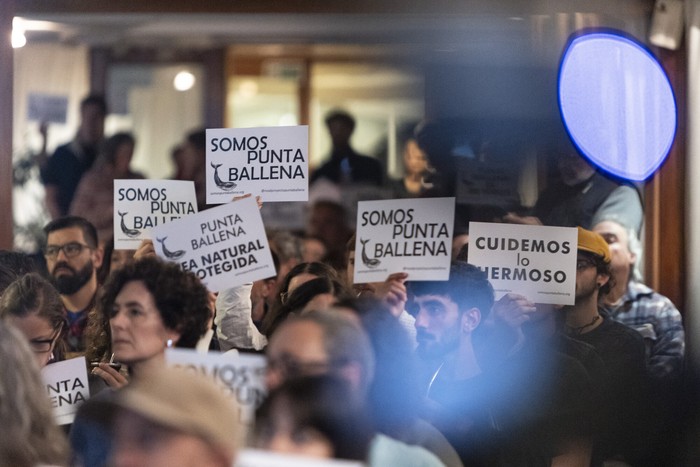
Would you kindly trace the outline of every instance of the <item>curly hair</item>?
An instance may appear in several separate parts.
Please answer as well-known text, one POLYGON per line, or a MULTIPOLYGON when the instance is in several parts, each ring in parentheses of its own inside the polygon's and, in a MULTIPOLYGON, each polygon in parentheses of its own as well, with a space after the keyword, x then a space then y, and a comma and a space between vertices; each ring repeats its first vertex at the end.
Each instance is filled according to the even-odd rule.
POLYGON ((68 444, 61 430, 54 423, 49 400, 46 394, 46 388, 40 376, 39 369, 27 342, 23 335, 8 322, 0 320, 0 403, 0 422, 3 428, 0 438, 0 465, 24 466, 28 467, 40 464, 67 465, 69 454, 68 444))
POLYGON ((145 258, 130 264, 112 274, 104 285, 98 308, 102 316, 109 318, 112 314, 112 308, 118 294, 127 283, 134 281, 141 281, 152 296, 165 327, 181 334, 177 343, 177 347, 194 348, 201 337, 206 331, 211 312, 209 308, 208 291, 193 272, 183 271, 176 263, 168 263, 156 258, 145 258))

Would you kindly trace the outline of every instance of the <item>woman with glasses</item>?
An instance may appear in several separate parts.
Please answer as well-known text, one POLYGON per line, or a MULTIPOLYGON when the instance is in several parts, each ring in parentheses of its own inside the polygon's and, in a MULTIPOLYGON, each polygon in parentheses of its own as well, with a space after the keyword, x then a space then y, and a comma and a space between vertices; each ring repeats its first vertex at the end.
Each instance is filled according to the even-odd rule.
MULTIPOLYGON (((49 398, 46 393, 46 387, 40 376, 38 366, 32 360, 32 353, 22 333, 3 318, 0 322, 0 425, 0 465, 17 467, 54 466, 68 465, 69 451, 67 442, 60 428, 54 424, 49 398)), ((37 348, 33 348, 35 356, 37 348)))
POLYGON ((0 318, 9 321, 14 325, 24 334, 41 368, 51 362, 62 360, 64 355, 63 342, 61 336, 65 328, 63 305, 60 296, 54 287, 37 273, 29 273, 19 278, 10 284, 0 298, 0 318))

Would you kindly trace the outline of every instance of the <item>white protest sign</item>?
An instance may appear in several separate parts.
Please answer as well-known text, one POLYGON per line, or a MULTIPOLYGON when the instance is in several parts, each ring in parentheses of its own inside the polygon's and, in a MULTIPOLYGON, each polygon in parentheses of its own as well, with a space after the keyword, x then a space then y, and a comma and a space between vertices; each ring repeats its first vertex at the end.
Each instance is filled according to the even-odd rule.
POLYGON ((65 124, 67 119, 68 103, 68 96, 42 94, 40 93, 30 93, 28 97, 27 106, 27 114, 30 121, 48 122, 53 123, 65 124))
POLYGON ((190 181, 168 180, 114 180, 114 249, 137 249, 142 240, 151 238, 150 233, 151 228, 194 213, 198 213, 194 183, 190 181))
POLYGON ((183 269, 193 271, 210 290, 214 292, 275 275, 275 269, 260 213, 256 202, 251 196, 231 203, 214 208, 154 227, 151 232, 156 253, 161 258, 179 263, 183 269))
POLYGON ((58 425, 63 425, 72 423, 79 407, 83 403, 90 397, 85 357, 79 357, 45 366, 41 371, 42 378, 45 384, 50 402, 52 406, 55 420, 58 425))
POLYGON ((452 234, 454 220, 455 198, 426 198, 358 202, 354 279, 354 283, 380 282, 385 280, 389 274, 399 272, 409 273, 408 280, 449 280, 452 234))
POLYGON ((235 467, 362 467, 366 464, 356 461, 352 461, 318 458, 264 451, 253 449, 243 449, 237 456, 235 467))
POLYGON ((217 383, 223 385, 229 395, 235 398, 241 410, 241 422, 251 424, 254 420, 255 409, 261 404, 267 393, 264 380, 266 368, 266 360, 263 355, 249 354, 228 355, 217 352, 200 353, 193 349, 183 349, 171 348, 166 350, 166 361, 169 365, 178 367, 213 378, 217 383))
POLYGON ((233 196, 249 193, 260 195, 265 202, 290 201, 308 201, 308 126, 289 126, 234 129, 206 129, 206 180, 207 204, 219 204, 229 202, 233 196))
POLYGON ((469 262, 486 272, 498 299, 509 293, 520 294, 537 303, 568 305, 573 305, 575 300, 576 265, 578 233, 576 228, 486 223, 471 222, 469 226, 469 262))

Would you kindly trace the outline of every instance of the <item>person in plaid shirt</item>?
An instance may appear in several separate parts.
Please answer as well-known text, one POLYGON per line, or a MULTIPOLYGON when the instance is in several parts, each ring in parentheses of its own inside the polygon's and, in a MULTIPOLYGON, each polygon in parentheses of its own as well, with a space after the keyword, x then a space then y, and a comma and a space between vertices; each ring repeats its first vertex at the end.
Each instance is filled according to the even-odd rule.
POLYGON ((645 339, 650 377, 657 381, 669 383, 677 380, 683 372, 685 347, 684 329, 681 314, 668 298, 656 292, 636 279, 635 264, 639 257, 640 246, 634 231, 613 220, 608 219, 597 223, 592 229, 601 235, 609 245, 612 259, 611 269, 615 284, 610 293, 605 296, 601 306, 616 320, 639 331, 645 339))

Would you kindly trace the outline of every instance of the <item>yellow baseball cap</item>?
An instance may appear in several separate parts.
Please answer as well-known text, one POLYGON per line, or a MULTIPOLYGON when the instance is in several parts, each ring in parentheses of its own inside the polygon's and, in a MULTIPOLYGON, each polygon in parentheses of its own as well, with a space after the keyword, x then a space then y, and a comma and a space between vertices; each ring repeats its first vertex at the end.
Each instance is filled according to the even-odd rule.
POLYGON ((577 250, 590 253, 602 258, 606 263, 610 263, 611 257, 609 247, 607 243, 601 235, 592 231, 584 229, 579 226, 578 229, 578 243, 577 250))

